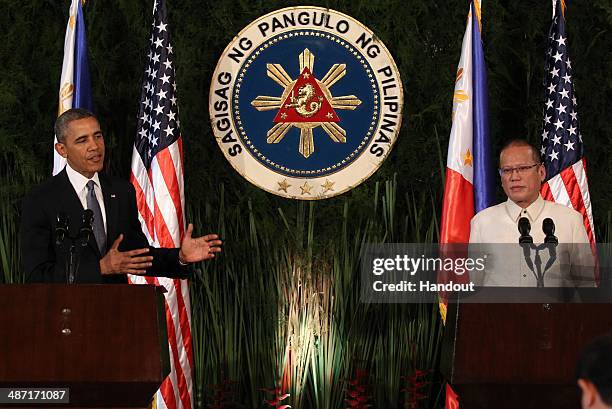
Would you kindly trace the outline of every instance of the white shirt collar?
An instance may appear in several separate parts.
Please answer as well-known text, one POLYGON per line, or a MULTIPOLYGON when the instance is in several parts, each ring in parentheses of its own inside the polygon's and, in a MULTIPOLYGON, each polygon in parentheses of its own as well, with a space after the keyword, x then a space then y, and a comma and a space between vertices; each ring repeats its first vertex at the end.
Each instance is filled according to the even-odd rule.
POLYGON ((81 192, 85 189, 86 185, 89 181, 89 180, 93 180, 98 187, 101 188, 99 180, 98 173, 96 172, 91 179, 86 178, 85 176, 75 170, 68 164, 66 166, 66 172, 69 180, 77 193, 81 192))
POLYGON ((541 213, 544 208, 545 202, 543 198, 538 194, 537 199, 525 209, 522 208, 518 205, 508 198, 506 202, 506 210, 511 219, 516 222, 521 217, 528 217, 532 223, 534 221, 539 217, 541 213))

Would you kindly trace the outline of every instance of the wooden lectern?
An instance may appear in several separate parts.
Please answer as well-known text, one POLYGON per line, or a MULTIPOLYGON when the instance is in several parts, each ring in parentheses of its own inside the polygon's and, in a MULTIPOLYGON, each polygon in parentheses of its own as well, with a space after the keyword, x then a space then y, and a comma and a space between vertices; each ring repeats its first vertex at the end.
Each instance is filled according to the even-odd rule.
POLYGON ((612 304, 449 304, 441 361, 442 373, 458 395, 461 409, 518 409, 542 408, 553 409, 575 409, 580 407, 580 393, 575 381, 575 370, 579 353, 587 343, 596 337, 612 331, 612 304))
POLYGON ((0 388, 27 387, 69 387, 70 402, 56 407, 106 407, 143 408, 149 405, 156 391, 170 371, 165 314, 162 288, 143 285, 89 285, 34 284, 30 285, 0 285, 0 388))

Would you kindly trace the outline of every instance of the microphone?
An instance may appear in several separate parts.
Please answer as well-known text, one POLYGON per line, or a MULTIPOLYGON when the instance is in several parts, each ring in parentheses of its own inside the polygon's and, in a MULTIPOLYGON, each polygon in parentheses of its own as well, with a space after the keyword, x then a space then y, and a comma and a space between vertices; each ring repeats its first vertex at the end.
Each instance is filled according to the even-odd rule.
POLYGON ((79 239, 81 239, 81 245, 86 246, 89 242, 90 238, 93 234, 92 223, 93 225, 93 211, 89 209, 84 209, 82 216, 82 224, 79 231, 79 239))
POLYGON ((558 244, 558 240, 556 236, 554 235, 555 229, 555 225, 552 219, 550 218, 546 218, 543 220, 542 227, 543 231, 545 235, 544 243, 551 244, 558 244))
POLYGON ((531 229, 531 225, 528 218, 524 217, 521 217, 518 222, 518 229, 521 235, 519 238, 519 243, 522 244, 531 244, 533 243, 533 239, 529 234, 531 229))
POLYGON ((545 272, 551 267, 556 260, 557 256, 556 249, 557 244, 558 246, 558 240, 556 236, 554 236, 555 228, 555 224, 551 218, 545 218, 542 224, 542 228, 545 235, 544 243, 549 245, 545 247, 547 247, 549 251, 550 257, 545 267, 545 272))
POLYGON ((59 212, 56 217, 57 222, 55 230, 56 240, 56 245, 61 245, 68 234, 68 229, 69 219, 67 215, 63 212, 59 212))

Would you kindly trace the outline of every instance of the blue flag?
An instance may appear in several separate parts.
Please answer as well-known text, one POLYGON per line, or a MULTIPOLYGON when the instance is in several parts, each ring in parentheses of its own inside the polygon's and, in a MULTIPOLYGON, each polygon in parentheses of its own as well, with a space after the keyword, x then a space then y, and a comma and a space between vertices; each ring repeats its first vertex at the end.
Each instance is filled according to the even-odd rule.
MULTIPOLYGON (((70 108, 83 108, 93 112, 93 101, 91 89, 91 84, 88 60, 86 33, 81 0, 72 0, 66 31, 64 45, 64 55, 60 82, 58 116, 70 108)), ((66 165, 66 161, 53 149, 54 154, 53 171, 54 175, 60 172, 66 165)))
POLYGON ((472 42, 473 86, 473 154, 474 160, 473 167, 474 203, 475 213, 495 204, 495 174, 493 166, 493 159, 491 149, 491 143, 488 114, 488 99, 486 66, 482 44, 479 13, 472 1, 472 42))
POLYGON ((77 0, 77 8, 76 33, 74 52, 74 66, 73 81, 75 89, 72 108, 84 108, 93 112, 93 104, 90 75, 88 61, 87 42, 85 26, 81 1, 77 0))

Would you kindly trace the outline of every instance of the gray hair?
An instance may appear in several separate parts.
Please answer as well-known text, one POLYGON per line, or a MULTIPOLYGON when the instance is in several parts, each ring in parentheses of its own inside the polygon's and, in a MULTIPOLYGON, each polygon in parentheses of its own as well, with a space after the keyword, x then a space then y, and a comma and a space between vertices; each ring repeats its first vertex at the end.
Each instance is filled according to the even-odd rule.
POLYGON ((74 108, 66 111, 59 116, 56 120, 54 127, 55 134, 59 143, 65 143, 65 138, 69 123, 76 120, 92 117, 97 120, 94 114, 87 110, 82 108, 74 108))

